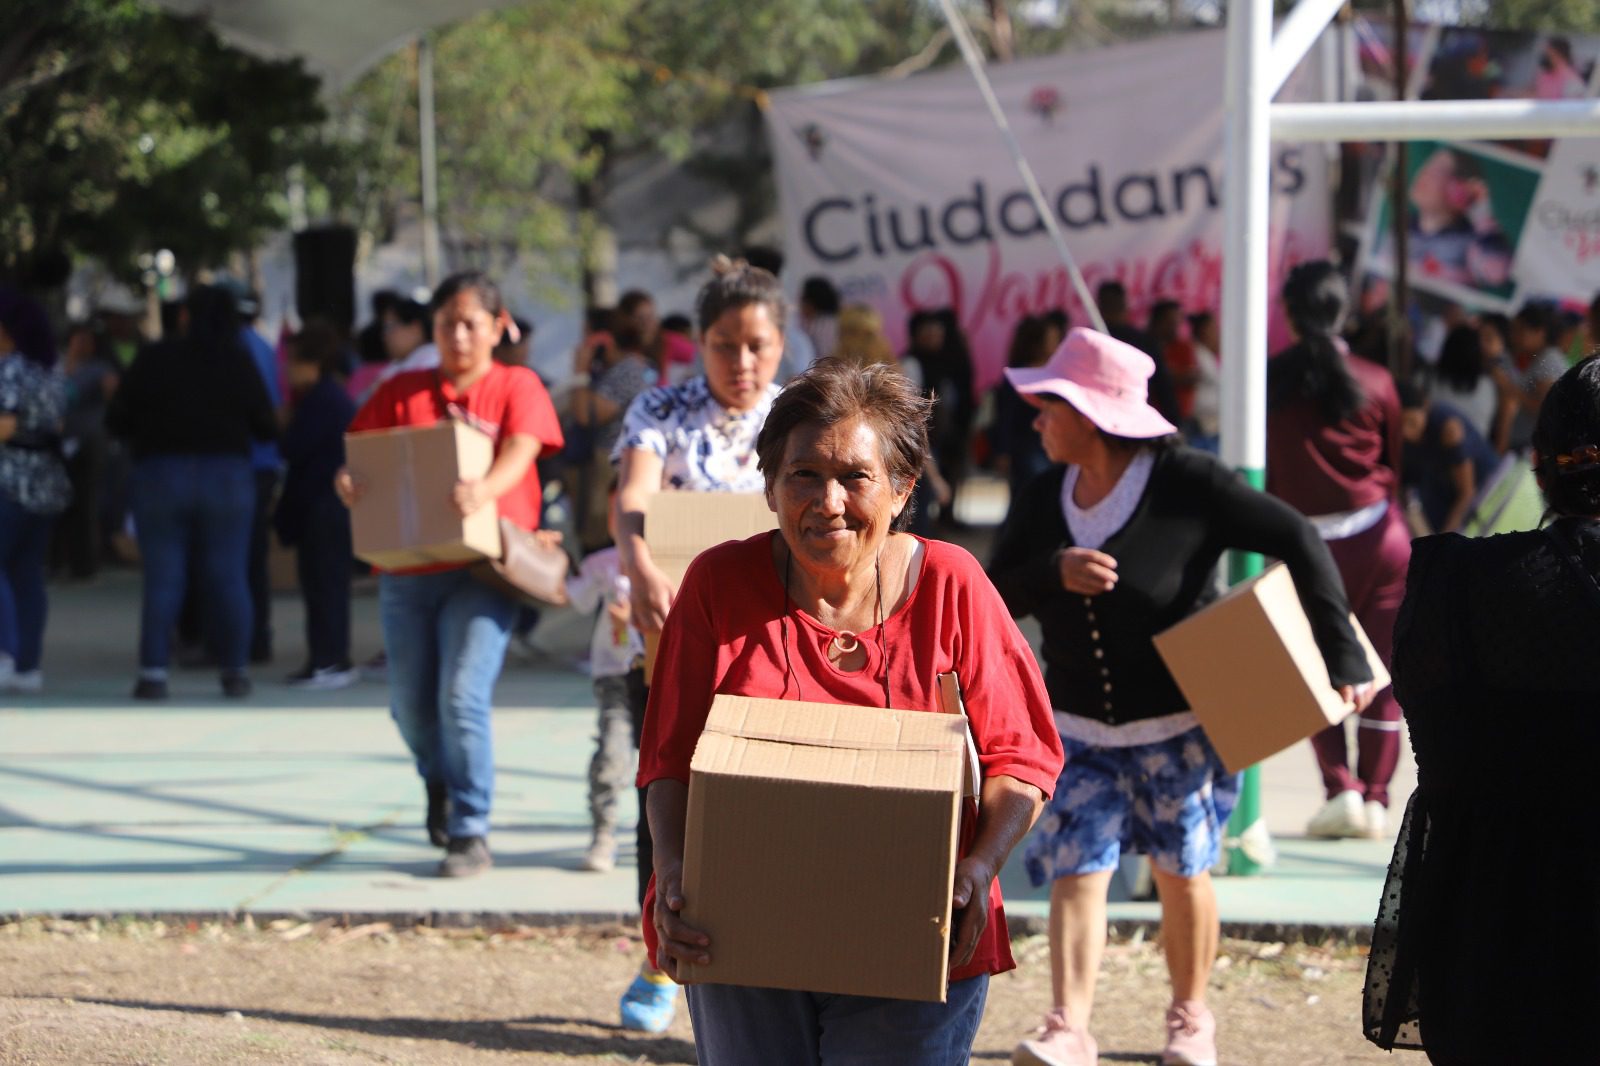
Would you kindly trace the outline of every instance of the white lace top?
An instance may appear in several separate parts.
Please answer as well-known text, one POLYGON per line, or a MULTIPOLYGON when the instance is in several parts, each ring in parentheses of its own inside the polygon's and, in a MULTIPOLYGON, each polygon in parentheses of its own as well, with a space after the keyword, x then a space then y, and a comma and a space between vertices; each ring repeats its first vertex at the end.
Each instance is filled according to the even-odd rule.
POLYGON ((1144 447, 1130 463, 1110 493, 1091 507, 1081 508, 1072 499, 1080 471, 1078 466, 1068 466, 1061 489, 1061 503, 1067 526, 1075 546, 1097 550, 1130 520, 1145 492, 1155 462, 1155 451, 1144 447))

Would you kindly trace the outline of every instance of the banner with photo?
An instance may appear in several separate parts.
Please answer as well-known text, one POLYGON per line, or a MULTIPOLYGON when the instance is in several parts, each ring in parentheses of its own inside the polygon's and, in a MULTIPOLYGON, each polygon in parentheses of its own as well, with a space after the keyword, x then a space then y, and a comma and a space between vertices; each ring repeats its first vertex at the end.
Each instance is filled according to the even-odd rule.
MULTIPOLYGON (((1412 312, 1423 358, 1435 357, 1425 338, 1441 335, 1434 320, 1458 309, 1511 313, 1528 300, 1544 300, 1578 312, 1600 291, 1600 138, 1479 142, 1411 142, 1406 167, 1407 282, 1414 293, 1412 312)), ((1600 38, 1433 27, 1421 39, 1419 70, 1410 95, 1422 99, 1580 99, 1600 92, 1600 38)), ((1381 306, 1394 275, 1394 229, 1384 180, 1373 180, 1368 188, 1366 219, 1358 272, 1363 278, 1363 305, 1381 306)))
MULTIPOLYGON (((907 316, 918 309, 954 308, 970 338, 980 389, 997 380, 1015 323, 1024 316, 1061 308, 1079 325, 1089 321, 968 71, 960 66, 898 79, 856 79, 774 93, 767 114, 785 230, 786 282, 791 291, 812 274, 831 278, 848 302, 867 302, 880 312, 893 345, 904 348, 907 316)), ((994 88, 1091 289, 1108 278, 1124 282, 1138 322, 1158 299, 1174 299, 1187 310, 1214 309, 1221 303, 1223 39, 1221 32, 1197 32, 1142 42, 991 66, 994 88)), ((1270 235, 1274 284, 1292 264, 1330 252, 1331 215, 1325 146, 1274 145, 1272 161, 1275 194, 1270 235)), ((1323 100, 1320 56, 1314 51, 1285 88, 1279 100, 1323 100)))

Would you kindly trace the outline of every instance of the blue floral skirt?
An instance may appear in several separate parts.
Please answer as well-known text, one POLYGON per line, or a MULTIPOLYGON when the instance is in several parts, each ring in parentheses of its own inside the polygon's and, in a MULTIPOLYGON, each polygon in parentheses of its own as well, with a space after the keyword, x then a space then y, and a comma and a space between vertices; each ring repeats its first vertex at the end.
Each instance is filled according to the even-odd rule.
POLYGON ((1040 886, 1057 878, 1114 869, 1124 851, 1146 854, 1160 870, 1183 877, 1194 877, 1214 866, 1219 859, 1227 820, 1237 801, 1240 776, 1228 773, 1201 729, 1195 728, 1165 741, 1124 747, 1097 746, 1062 737, 1066 758, 1054 795, 1025 847, 1025 866, 1034 885, 1040 886))

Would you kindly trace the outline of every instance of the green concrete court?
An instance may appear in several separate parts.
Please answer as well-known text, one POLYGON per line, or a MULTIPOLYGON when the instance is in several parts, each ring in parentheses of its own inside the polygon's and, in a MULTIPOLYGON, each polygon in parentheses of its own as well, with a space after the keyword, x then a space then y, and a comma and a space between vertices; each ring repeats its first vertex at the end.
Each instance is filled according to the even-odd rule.
MULTIPOLYGON (((498 783, 493 844, 497 868, 476 881, 450 882, 429 877, 440 853, 427 845, 420 827, 422 789, 387 715, 385 689, 379 680, 328 694, 294 692, 280 680, 301 662, 300 606, 293 594, 275 600, 278 662, 256 671, 257 691, 249 701, 224 703, 209 672, 176 673, 171 702, 155 705, 131 703, 138 604, 138 575, 114 570, 90 585, 53 585, 43 695, 0 699, 0 914, 301 914, 425 916, 448 921, 544 920, 625 915, 635 909, 631 848, 609 875, 581 872, 577 863, 587 842, 586 773, 595 722, 589 683, 573 664, 586 645, 585 620, 557 612, 538 632, 541 655, 512 654, 495 703, 498 783)), ((1307 745, 1272 759, 1265 769, 1265 804, 1282 858, 1267 876, 1218 882, 1224 921, 1245 926, 1308 925, 1363 931, 1371 926, 1390 842, 1310 842, 1297 837, 1321 796, 1307 745)), ((1042 917, 1045 901, 1013 863, 1003 877, 1012 914, 1042 917)), ((367 587, 355 599, 356 655, 363 659, 378 650, 375 597, 367 587)), ((1151 903, 1119 903, 1112 910, 1117 918, 1154 918, 1151 903)), ((1395 793, 1402 803, 1415 782, 1408 754, 1395 793)))

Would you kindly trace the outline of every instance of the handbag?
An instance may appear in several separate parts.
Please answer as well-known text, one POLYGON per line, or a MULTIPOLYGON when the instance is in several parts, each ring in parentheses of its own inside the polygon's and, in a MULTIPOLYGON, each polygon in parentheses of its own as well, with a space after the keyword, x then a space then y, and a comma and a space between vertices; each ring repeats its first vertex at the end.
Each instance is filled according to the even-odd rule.
POLYGON ((533 532, 523 529, 507 518, 501 517, 499 521, 502 545, 502 558, 486 560, 473 565, 470 570, 473 577, 511 599, 536 606, 565 606, 569 603, 565 583, 570 567, 570 559, 565 549, 541 540, 533 532))

